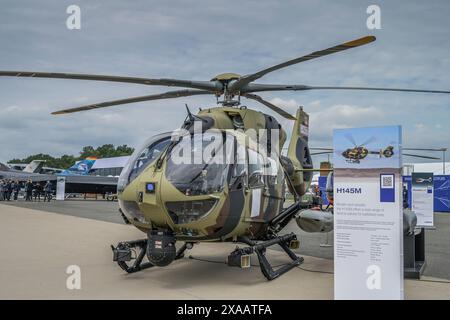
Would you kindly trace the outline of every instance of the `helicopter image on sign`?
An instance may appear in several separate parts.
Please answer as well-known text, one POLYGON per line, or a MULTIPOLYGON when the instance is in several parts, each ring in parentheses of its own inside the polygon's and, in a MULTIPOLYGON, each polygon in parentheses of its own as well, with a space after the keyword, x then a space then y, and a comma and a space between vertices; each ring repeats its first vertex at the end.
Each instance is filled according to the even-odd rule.
POLYGON ((388 158, 392 157, 394 154, 394 146, 388 146, 384 149, 381 149, 377 151, 369 151, 366 146, 367 145, 376 140, 376 138, 372 137, 360 145, 356 145, 354 138, 351 136, 346 136, 347 139, 354 144, 354 148, 349 148, 342 152, 342 156, 347 159, 347 162, 352 163, 360 163, 361 160, 366 158, 370 154, 388 158))
MULTIPOLYGON (((309 116, 302 108, 298 109, 295 116, 254 93, 274 91, 343 90, 366 90, 435 93, 450 93, 449 91, 362 87, 316 86, 284 84, 263 84, 254 82, 272 72, 292 65, 361 46, 375 41, 375 37, 367 36, 280 63, 252 74, 243 75, 228 73, 218 75, 207 81, 196 81, 164 78, 160 79, 84 74, 53 73, 22 71, 0 71, 0 76, 67 79, 106 81, 150 85, 183 87, 181 90, 92 104, 53 112, 53 114, 63 114, 137 102, 201 95, 214 95, 219 106, 201 109, 195 116, 187 108, 187 116, 179 131, 172 133, 163 133, 150 138, 140 147, 136 149, 120 176, 117 188, 119 204, 124 220, 145 233, 143 239, 122 242, 112 247, 113 258, 123 270, 130 273, 156 266, 163 267, 183 257, 185 251, 202 242, 234 242, 244 244, 230 253, 227 260, 228 266, 250 267, 250 255, 257 254, 262 272, 267 279, 272 280, 302 263, 303 259, 291 250, 299 247, 295 233, 285 234, 280 233, 295 218, 300 228, 306 228, 310 231, 324 232, 320 219, 330 221, 330 212, 309 212, 309 207, 301 199, 309 187, 314 170, 308 143, 309 116), (257 101, 281 116, 295 121, 290 141, 281 125, 273 116, 241 105, 241 98, 257 101), (277 245, 291 258, 290 262, 276 269, 267 261, 266 248, 277 245), (294 203, 285 206, 285 187, 294 195, 294 203), (288 143, 287 156, 281 155, 284 143, 288 143), (219 154, 226 161, 214 161, 219 154)), ((367 149, 357 149, 348 155, 359 160, 367 149)))
POLYGON ((432 183, 433 181, 432 182, 432 177, 428 177, 430 178, 419 178, 415 179, 415 182, 420 184, 421 183, 426 183, 424 182, 432 183))

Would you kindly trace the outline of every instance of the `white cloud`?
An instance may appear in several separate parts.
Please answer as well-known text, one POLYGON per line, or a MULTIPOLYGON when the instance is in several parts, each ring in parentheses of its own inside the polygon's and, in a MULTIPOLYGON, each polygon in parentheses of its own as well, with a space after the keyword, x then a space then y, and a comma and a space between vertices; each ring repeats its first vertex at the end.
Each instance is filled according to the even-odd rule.
POLYGON ((422 130, 426 128, 426 126, 422 123, 417 123, 414 125, 417 130, 422 130))

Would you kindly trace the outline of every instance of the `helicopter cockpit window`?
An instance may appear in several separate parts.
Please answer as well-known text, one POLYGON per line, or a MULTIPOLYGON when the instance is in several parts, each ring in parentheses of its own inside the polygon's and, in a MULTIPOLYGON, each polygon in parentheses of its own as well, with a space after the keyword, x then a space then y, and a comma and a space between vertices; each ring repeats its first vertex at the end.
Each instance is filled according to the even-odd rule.
POLYGON ((120 175, 117 188, 119 192, 123 191, 125 187, 139 175, 145 168, 156 160, 161 153, 167 146, 170 142, 171 134, 169 133, 165 133, 151 138, 145 142, 142 146, 134 151, 120 175))
POLYGON ((172 149, 167 161, 166 174, 166 179, 181 192, 189 196, 211 194, 221 192, 227 182, 229 166, 230 161, 225 160, 228 155, 225 151, 227 136, 221 134, 205 133, 192 136, 186 136, 172 149), (220 138, 221 141, 215 140, 220 138))
POLYGON ((151 145, 144 149, 134 163, 132 169, 130 173, 130 180, 132 180, 138 175, 146 168, 148 164, 152 163, 156 158, 158 158, 170 142, 170 139, 166 139, 151 145))

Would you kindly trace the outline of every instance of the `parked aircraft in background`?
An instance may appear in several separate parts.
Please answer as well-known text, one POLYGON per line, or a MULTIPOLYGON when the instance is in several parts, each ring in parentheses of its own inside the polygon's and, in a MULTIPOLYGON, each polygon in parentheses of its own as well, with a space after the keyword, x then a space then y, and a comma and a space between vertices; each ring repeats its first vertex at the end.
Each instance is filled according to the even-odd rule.
MULTIPOLYGON (((24 182, 30 179, 34 182, 43 182, 50 181, 56 185, 57 177, 65 177, 66 184, 65 189, 65 193, 98 193, 103 194, 116 192, 118 178, 116 177, 92 176, 88 175, 90 169, 95 162, 95 159, 89 158, 80 161, 71 167, 58 174, 43 174, 32 172, 17 170, 13 169, 6 165, 0 163, 0 179, 8 179, 17 180, 24 182)), ((34 167, 36 163, 29 167, 27 170, 36 171, 29 169, 34 167)))
POLYGON ((65 176, 80 175, 88 175, 90 170, 94 164, 96 160, 96 158, 86 158, 86 159, 76 162, 74 165, 58 174, 59 175, 65 176))
POLYGON ((8 166, 12 169, 30 173, 34 173, 51 174, 59 173, 63 171, 63 169, 48 167, 44 165, 46 161, 44 160, 34 160, 28 164, 16 163, 8 163, 8 166))

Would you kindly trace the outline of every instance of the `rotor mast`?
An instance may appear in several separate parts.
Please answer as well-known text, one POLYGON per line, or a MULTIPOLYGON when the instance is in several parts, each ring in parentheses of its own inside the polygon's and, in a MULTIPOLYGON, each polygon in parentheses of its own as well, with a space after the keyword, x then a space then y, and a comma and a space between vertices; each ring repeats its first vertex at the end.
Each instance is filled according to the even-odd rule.
POLYGON ((216 92, 216 96, 217 104, 221 104, 223 106, 231 107, 235 107, 240 105, 240 92, 234 92, 229 89, 230 85, 240 79, 241 75, 234 73, 225 73, 217 75, 210 80, 216 82, 216 87, 222 88, 216 92), (224 99, 220 100, 220 98, 222 95, 224 99), (237 99, 233 98, 237 97, 237 99))

